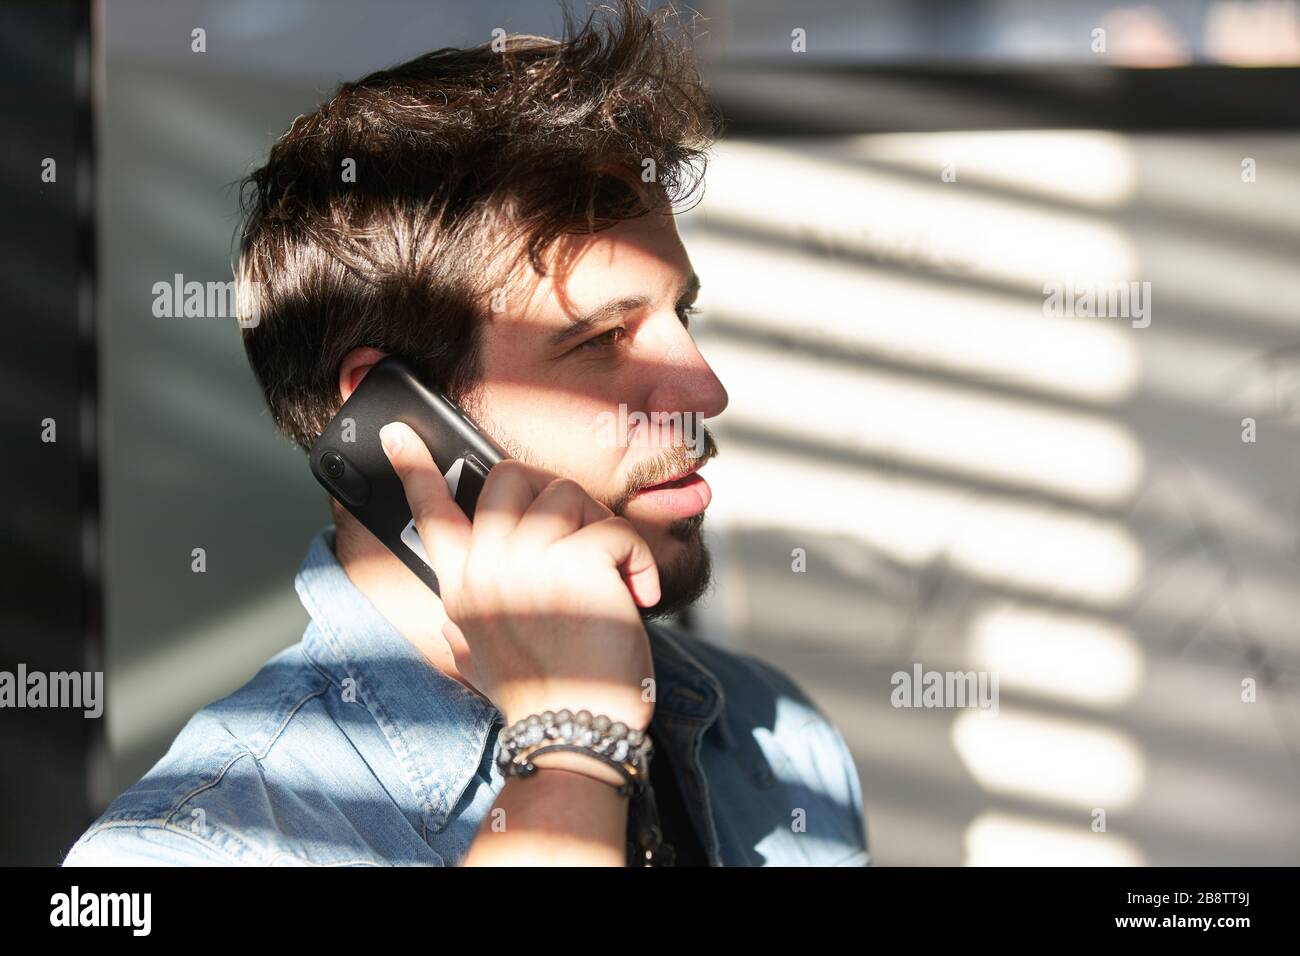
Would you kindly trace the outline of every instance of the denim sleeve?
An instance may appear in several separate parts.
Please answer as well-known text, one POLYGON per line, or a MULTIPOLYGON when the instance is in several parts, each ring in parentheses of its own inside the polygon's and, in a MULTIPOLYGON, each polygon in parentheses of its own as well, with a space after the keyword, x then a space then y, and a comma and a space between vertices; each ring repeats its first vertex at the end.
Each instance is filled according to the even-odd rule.
POLYGON ((235 866, 238 861, 205 843, 199 838, 181 829, 163 827, 155 823, 100 825, 84 834, 74 845, 61 864, 65 867, 86 866, 235 866))

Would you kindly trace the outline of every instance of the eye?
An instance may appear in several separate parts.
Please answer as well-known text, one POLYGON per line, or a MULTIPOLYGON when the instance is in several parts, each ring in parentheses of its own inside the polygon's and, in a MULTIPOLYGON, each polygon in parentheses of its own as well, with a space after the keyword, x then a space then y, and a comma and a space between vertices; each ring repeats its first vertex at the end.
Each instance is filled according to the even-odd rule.
POLYGON ((683 325, 689 328, 689 316, 696 314, 700 311, 697 307, 687 305, 678 307, 677 313, 683 325))
POLYGON ((584 342, 577 346, 577 350, 589 349, 598 350, 615 349, 622 341, 627 332, 625 327, 620 326, 609 330, 584 342))

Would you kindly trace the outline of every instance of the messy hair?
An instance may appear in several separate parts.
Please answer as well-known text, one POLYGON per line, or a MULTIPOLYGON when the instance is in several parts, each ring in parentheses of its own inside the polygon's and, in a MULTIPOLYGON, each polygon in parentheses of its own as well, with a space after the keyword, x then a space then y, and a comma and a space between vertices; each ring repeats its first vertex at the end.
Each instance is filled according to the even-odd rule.
POLYGON ((645 13, 634 0, 615 0, 616 6, 600 6, 579 26, 564 8, 564 40, 511 34, 472 48, 443 48, 341 86, 320 108, 296 119, 239 187, 244 216, 237 273, 257 321, 243 324, 243 344, 277 427, 305 450, 339 407, 337 371, 348 351, 365 345, 401 356, 458 401, 480 376, 478 338, 493 293, 520 264, 546 274, 545 254, 566 234, 594 232, 653 211, 678 211, 702 183, 706 151, 721 126, 709 104, 680 17, 668 7, 645 13))

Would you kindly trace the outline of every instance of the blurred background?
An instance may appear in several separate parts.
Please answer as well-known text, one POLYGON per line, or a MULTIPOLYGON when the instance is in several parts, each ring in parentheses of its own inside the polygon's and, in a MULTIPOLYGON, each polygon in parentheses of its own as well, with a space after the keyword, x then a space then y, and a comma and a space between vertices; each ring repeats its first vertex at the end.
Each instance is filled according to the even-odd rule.
MULTIPOLYGON (((787 669, 845 734, 862 780, 869 841, 877 864, 1300 864, 1300 80, 1300 2, 1154 2, 695 2, 696 48, 727 128, 710 165, 705 196, 679 223, 703 286, 697 339, 732 398, 715 428, 722 454, 708 467, 717 588, 684 623, 700 635, 787 669), (891 706, 892 674, 923 670, 997 673, 998 714, 891 706), (1045 313, 1049 284, 1149 283, 1149 322, 1045 313)), ((306 626, 291 580, 328 507, 301 454, 274 433, 230 320, 154 317, 154 282, 230 279, 238 180, 283 130, 343 81, 436 47, 479 44, 493 31, 558 35, 559 6, 533 2, 109 2, 7 6, 0 13, 5 179, 4 279, 13 337, 4 351, 3 669, 104 669, 108 707, 97 722, 69 712, 0 712, 0 863, 55 863, 106 804, 150 768, 194 710, 238 687, 306 626), (59 157, 58 183, 41 182, 42 158, 59 157), (56 446, 39 442, 44 418, 60 422, 56 446), (191 573, 193 548, 206 549, 207 573, 191 573), (191 52, 193 29, 205 29, 206 52, 191 52)))

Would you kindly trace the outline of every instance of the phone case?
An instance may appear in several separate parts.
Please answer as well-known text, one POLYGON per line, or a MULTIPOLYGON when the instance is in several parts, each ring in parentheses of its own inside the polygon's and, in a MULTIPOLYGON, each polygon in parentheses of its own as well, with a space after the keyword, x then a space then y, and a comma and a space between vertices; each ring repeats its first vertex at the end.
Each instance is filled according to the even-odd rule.
POLYGON ((489 469, 507 455, 441 392, 425 386, 403 362, 390 356, 373 366, 312 447, 308 456, 313 475, 333 496, 437 594, 438 583, 416 529, 401 481, 386 457, 379 440, 379 430, 389 422, 400 421, 411 427, 424 441, 463 511, 472 521, 476 503, 489 469))

